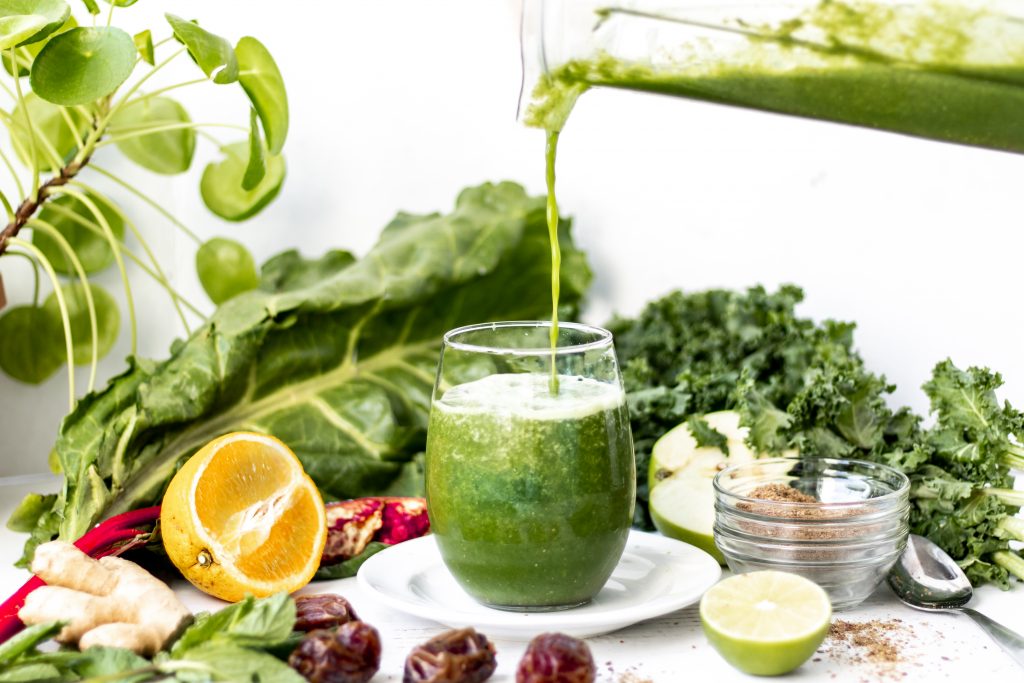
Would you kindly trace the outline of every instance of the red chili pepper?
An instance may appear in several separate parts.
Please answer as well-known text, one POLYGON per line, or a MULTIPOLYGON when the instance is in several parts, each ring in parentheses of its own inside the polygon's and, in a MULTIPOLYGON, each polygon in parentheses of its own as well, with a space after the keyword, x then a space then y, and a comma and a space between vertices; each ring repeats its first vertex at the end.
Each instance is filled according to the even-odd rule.
MULTIPOLYGON (((98 558, 111 555, 119 555, 133 548, 146 543, 151 531, 143 527, 151 527, 160 517, 160 505, 132 511, 112 517, 97 525, 80 538, 74 545, 93 558, 98 558)), ((30 593, 45 583, 37 577, 33 577, 0 606, 0 645, 23 629, 24 625, 18 617, 18 613, 30 593)))

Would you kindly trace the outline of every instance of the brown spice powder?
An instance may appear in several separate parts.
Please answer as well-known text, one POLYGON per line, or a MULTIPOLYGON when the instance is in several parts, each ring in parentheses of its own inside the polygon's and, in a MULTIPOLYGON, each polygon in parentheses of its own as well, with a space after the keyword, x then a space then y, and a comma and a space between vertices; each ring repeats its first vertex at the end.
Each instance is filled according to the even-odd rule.
POLYGON ((839 520, 857 515, 861 512, 861 508, 852 506, 837 507, 828 507, 812 496, 788 485, 773 483, 759 486, 748 493, 747 497, 765 501, 756 503, 742 502, 737 504, 738 509, 766 516, 796 519, 823 520, 839 520), (808 504, 819 503, 820 506, 805 505, 800 507, 787 504, 796 503, 808 504))
POLYGON ((908 634, 912 636, 912 629, 904 624, 901 619, 882 620, 876 619, 863 622, 853 622, 837 619, 830 626, 828 637, 830 641, 847 643, 855 649, 854 657, 869 663, 886 664, 902 661, 901 647, 908 634))
POLYGON ((872 538, 886 531, 891 522, 842 523, 864 513, 866 507, 859 505, 847 505, 831 506, 794 487, 779 483, 762 484, 745 495, 751 500, 736 503, 737 510, 761 517, 776 518, 780 521, 771 521, 741 516, 731 523, 751 536, 798 542, 810 541, 824 543, 811 545, 777 546, 771 551, 777 559, 816 563, 849 560, 849 554, 846 549, 837 545, 872 538))
MULTIPOLYGON (((785 518, 794 522, 783 524, 745 519, 737 524, 748 533, 764 537, 802 541, 809 540, 823 541, 863 537, 875 532, 874 525, 866 527, 860 526, 851 527, 807 524, 810 520, 824 522, 839 521, 855 516, 863 510, 859 506, 843 507, 828 507, 824 505, 809 505, 820 502, 812 496, 788 485, 773 483, 759 486, 748 493, 746 497, 758 499, 758 502, 739 502, 736 506, 739 510, 766 517, 785 518), (791 505, 798 502, 804 505, 791 505)), ((825 557, 808 556, 807 560, 829 559, 825 557)))
POLYGON ((791 486, 775 483, 760 485, 748 494, 749 497, 761 500, 794 502, 805 503, 814 503, 818 502, 816 498, 797 489, 791 486))
POLYGON ((832 623, 825 645, 817 652, 827 655, 830 660, 844 667, 853 665, 861 668, 862 673, 861 683, 876 683, 880 682, 903 683, 911 670, 910 666, 921 666, 919 660, 920 652, 914 648, 920 639, 913 627, 905 623, 900 618, 888 619, 875 619, 862 622, 853 622, 837 619, 832 623))
POLYGON ((639 677, 641 676, 632 671, 628 671, 620 675, 617 683, 655 683, 652 679, 639 677))

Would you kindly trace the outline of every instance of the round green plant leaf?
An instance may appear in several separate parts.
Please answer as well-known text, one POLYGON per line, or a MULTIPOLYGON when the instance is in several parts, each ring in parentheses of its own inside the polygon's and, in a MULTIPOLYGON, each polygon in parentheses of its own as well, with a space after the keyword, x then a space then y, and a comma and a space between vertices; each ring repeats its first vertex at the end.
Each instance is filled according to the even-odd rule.
MULTIPOLYGON (((195 130, 183 128, 157 132, 142 136, 130 137, 118 142, 117 147, 131 160, 147 169, 157 173, 170 175, 185 172, 190 166, 194 155, 196 139, 195 130)), ((112 122, 111 134, 115 136, 150 127, 189 123, 191 119, 182 105, 175 100, 165 97, 152 97, 131 102, 115 116, 112 122)))
POLYGON ((218 163, 211 163, 204 170, 200 185, 201 195, 206 206, 215 214, 227 220, 234 221, 246 220, 260 211, 276 197, 283 183, 285 175, 285 164, 282 156, 267 156, 266 161, 266 171, 262 180, 252 190, 245 190, 242 185, 249 159, 249 142, 239 142, 221 148, 226 158, 218 163))
POLYGON ((132 37, 123 30, 113 27, 76 27, 49 40, 34 61, 30 75, 30 83, 34 92, 44 99, 57 104, 67 106, 91 103, 114 92, 130 75, 134 69, 137 51, 132 37))
POLYGON ((266 175, 266 163, 263 143, 260 133, 255 109, 251 109, 250 124, 249 155, 246 169, 242 181, 242 188, 247 191, 254 190, 266 175))
POLYGON ((272 56, 263 44, 253 37, 246 36, 239 40, 235 48, 239 66, 239 81, 247 94, 261 121, 270 154, 276 155, 281 153, 286 139, 289 125, 289 113, 287 97, 282 76, 272 56))
POLYGON ((38 42, 60 29, 70 17, 70 6, 63 0, 0 0, 0 44, 5 48, 38 42), (8 42, 18 30, 27 32, 15 42, 8 42), (29 30, 29 25, 36 25, 34 29, 29 30), (20 29, 13 28, 21 25, 20 29))
POLYGON ((55 323, 51 315, 40 307, 18 306, 6 310, 0 316, 0 361, 0 369, 14 379, 30 384, 41 384, 66 362, 63 333, 60 323, 55 323))
MULTIPOLYGON (((75 365, 90 364, 92 359, 92 336, 85 287, 80 282, 61 286, 68 312, 73 341, 73 353, 75 365)), ((88 287, 93 299, 97 324, 97 357, 101 358, 110 352, 118 337, 120 325, 120 315, 116 302, 111 294, 101 287, 90 283, 88 287)), ((62 320, 56 295, 52 292, 44 302, 42 308, 60 326, 62 320)), ((63 345, 63 335, 60 339, 63 345)))
POLYGON ((150 65, 155 65, 155 58, 154 45, 152 39, 152 32, 147 29, 134 35, 133 40, 141 58, 150 65))
MULTIPOLYGON (((89 223, 98 225, 90 210, 76 198, 66 195, 62 195, 46 202, 38 218, 52 225, 64 236, 80 260, 85 271, 90 274, 103 270, 114 263, 114 254, 104 234, 86 227, 89 223)), ((75 275, 72 264, 59 244, 47 231, 33 230, 32 241, 44 254, 57 272, 68 275, 75 275)), ((121 217, 102 201, 90 196, 110 226, 112 232, 119 241, 124 238, 125 226, 121 217)))
MULTIPOLYGON (((23 46, 19 53, 23 59, 26 55, 23 53, 27 52, 30 64, 45 45, 48 40, 45 39, 23 46)), ((78 26, 77 22, 73 15, 69 15, 64 23, 53 33, 46 37, 48 39, 67 31, 78 26)), ((4 51, 1 56, 4 69, 13 76, 15 74, 9 51, 4 51)), ((24 77, 29 75, 30 71, 28 67, 23 64, 18 67, 18 77, 24 77)))
POLYGON ((185 20, 172 14, 164 14, 173 31, 175 38, 187 47, 189 53, 205 74, 218 84, 226 84, 238 80, 239 67, 235 52, 230 43, 225 39, 207 31, 194 22, 185 20))
MULTIPOLYGON (((63 116, 61 107, 42 99, 30 92, 25 94, 24 105, 32 122, 35 133, 49 143, 65 162, 77 148, 77 141, 68 123, 68 118, 76 128, 80 137, 84 136, 90 125, 88 120, 76 109, 66 109, 67 119, 63 116)), ((9 127, 12 145, 19 159, 27 166, 31 166, 32 150, 32 138, 28 130, 22 105, 18 104, 12 112, 9 127)), ((49 169, 53 164, 41 141, 37 137, 36 152, 36 166, 43 171, 49 169)))
POLYGON ((0 16, 0 49, 7 50, 19 44, 37 33, 46 26, 47 22, 45 17, 37 15, 0 16))
POLYGON ((256 288, 260 282, 253 257, 243 245, 231 239, 218 237, 205 242, 196 253, 196 268, 201 284, 212 301, 218 305, 239 294, 256 288))
POLYGON ((129 7, 135 4, 138 0, 104 0, 109 3, 117 7, 129 7))

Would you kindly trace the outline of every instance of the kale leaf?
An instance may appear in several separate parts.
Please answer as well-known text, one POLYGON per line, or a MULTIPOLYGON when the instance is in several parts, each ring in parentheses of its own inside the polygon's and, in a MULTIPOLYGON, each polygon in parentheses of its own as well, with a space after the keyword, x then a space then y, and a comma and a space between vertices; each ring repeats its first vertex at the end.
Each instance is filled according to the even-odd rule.
POLYGON ((869 378, 858 355, 852 350, 854 324, 830 321, 820 324, 796 314, 795 308, 803 299, 802 289, 786 284, 773 293, 757 286, 741 292, 720 289, 693 293, 674 292, 649 304, 636 319, 615 318, 607 325, 615 335, 617 352, 622 363, 637 456, 638 498, 636 524, 650 529, 646 508, 648 463, 651 449, 657 438, 691 416, 732 409, 739 410, 751 432, 751 445, 761 452, 778 452, 794 445, 821 455, 849 454, 854 448, 839 431, 840 427, 866 448, 885 435, 889 415, 879 407, 878 391, 892 390, 881 378, 869 378))
POLYGON ((1009 542, 1024 539, 1024 520, 1014 517, 1024 502, 1024 492, 1014 491, 1011 468, 1024 469, 1024 415, 995 397, 1003 379, 983 367, 960 370, 949 359, 938 363, 925 387, 935 419, 935 425, 924 430, 921 417, 906 408, 892 409, 886 400, 895 387, 868 370, 853 345, 854 324, 826 320, 820 324, 795 314, 803 292, 794 286, 784 286, 772 294, 758 286, 743 292, 716 290, 686 294, 677 291, 649 304, 635 320, 617 318, 611 322, 623 367, 638 461, 638 525, 646 526, 647 473, 651 447, 662 434, 685 421, 706 445, 717 445, 712 431, 700 417, 709 411, 736 410, 749 431, 748 444, 758 453, 777 453, 794 448, 805 456, 849 457, 885 463, 904 471, 912 481, 911 531, 930 537, 959 562, 974 584, 990 582, 1006 587, 1012 575, 1024 580, 1024 561, 1009 542))

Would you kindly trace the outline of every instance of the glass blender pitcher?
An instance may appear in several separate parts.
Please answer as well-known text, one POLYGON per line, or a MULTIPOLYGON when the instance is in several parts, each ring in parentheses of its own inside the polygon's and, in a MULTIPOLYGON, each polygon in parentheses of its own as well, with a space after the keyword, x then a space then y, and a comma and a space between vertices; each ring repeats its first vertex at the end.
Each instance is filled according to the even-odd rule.
POLYGON ((931 139, 1024 153, 1024 0, 985 2, 966 0, 915 0, 889 1, 801 0, 784 4, 747 1, 713 4, 705 0, 524 0, 522 15, 524 90, 519 109, 527 124, 558 132, 579 96, 591 87, 603 86, 658 93, 897 132, 931 139))

